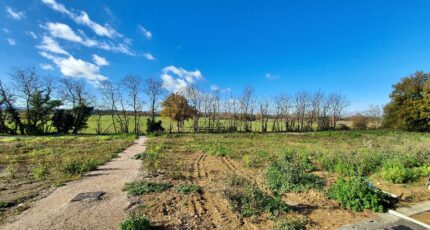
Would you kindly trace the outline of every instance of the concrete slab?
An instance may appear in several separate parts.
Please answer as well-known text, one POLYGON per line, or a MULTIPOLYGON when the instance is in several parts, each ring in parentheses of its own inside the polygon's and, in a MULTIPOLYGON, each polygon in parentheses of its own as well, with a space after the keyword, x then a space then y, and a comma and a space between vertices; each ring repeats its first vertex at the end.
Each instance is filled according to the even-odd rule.
POLYGON ((106 193, 100 191, 96 191, 98 192, 92 192, 80 193, 74 197, 71 201, 71 202, 84 201, 95 201, 100 200, 101 196, 106 193))

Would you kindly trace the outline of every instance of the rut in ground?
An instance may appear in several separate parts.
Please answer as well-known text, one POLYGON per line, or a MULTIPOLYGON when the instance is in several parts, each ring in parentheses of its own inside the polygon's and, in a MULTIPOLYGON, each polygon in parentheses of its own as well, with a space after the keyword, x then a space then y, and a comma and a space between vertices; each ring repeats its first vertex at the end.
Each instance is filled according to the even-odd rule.
POLYGON ((145 150, 146 137, 140 137, 135 143, 123 152, 119 154, 119 157, 93 171, 80 180, 69 183, 63 187, 57 189, 47 197, 36 202, 32 207, 21 214, 17 218, 14 222, 2 226, 3 229, 118 229, 120 222, 128 216, 127 208, 131 205, 126 193, 121 190, 125 183, 133 181, 139 177, 139 170, 141 166, 141 161, 132 159, 134 155, 145 150), (77 194, 87 192, 95 192, 100 191, 106 192, 99 201, 90 201, 70 202, 77 194))

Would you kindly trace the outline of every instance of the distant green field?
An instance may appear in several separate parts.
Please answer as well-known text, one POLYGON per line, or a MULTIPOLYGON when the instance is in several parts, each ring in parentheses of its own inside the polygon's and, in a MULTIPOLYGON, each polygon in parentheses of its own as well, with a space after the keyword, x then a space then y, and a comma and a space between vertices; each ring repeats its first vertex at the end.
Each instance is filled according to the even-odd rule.
MULTIPOLYGON (((114 128, 112 124, 112 119, 110 115, 103 115, 101 118, 102 129, 107 133, 114 133, 114 128)), ((96 134, 97 121, 98 117, 94 115, 89 118, 88 123, 88 128, 81 131, 81 133, 90 134, 96 134)), ((168 132, 169 126, 171 122, 169 118, 163 117, 156 117, 156 120, 162 120, 162 125, 168 132)), ((147 127, 146 122, 148 116, 142 116, 140 119, 140 128, 141 132, 145 132, 147 127)), ((261 120, 257 120, 252 122, 252 130, 257 132, 261 132, 261 120)), ((186 120, 184 129, 181 131, 186 132, 192 132, 192 119, 191 119, 187 121, 186 120)), ((131 133, 134 129, 134 120, 133 116, 130 116, 129 125, 129 130, 131 133)), ((206 120, 203 117, 199 121, 200 126, 204 128, 206 120)), ((273 120, 269 120, 268 125, 268 131, 272 131, 273 120)), ((173 127, 172 132, 177 132, 176 122, 172 122, 173 127)), ((227 125, 227 120, 221 120, 221 123, 227 125)), ((283 128, 286 126, 282 126, 283 128)))

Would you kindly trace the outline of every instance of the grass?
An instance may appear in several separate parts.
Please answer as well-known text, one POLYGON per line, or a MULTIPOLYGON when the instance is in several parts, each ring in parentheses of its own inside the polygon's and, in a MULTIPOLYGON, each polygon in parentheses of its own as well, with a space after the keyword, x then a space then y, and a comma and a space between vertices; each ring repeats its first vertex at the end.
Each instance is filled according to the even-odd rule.
POLYGON ((163 183, 159 183, 143 181, 134 181, 136 182, 126 183, 123 189, 123 191, 125 191, 129 194, 135 196, 136 196, 153 193, 160 193, 172 187, 172 185, 171 184, 163 183))
POLYGON ((132 216, 125 220, 120 223, 120 230, 149 230, 150 228, 150 221, 146 217, 133 215, 132 216))
POLYGON ((203 190, 202 189, 199 185, 193 184, 180 184, 176 186, 176 191, 182 194, 199 193, 203 190))

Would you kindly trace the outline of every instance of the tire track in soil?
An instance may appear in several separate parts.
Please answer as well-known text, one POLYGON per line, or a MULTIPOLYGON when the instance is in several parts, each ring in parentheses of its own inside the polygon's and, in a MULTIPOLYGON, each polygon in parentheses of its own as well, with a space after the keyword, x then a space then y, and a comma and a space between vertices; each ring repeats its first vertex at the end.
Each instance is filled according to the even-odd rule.
POLYGON ((238 175, 248 180, 249 181, 254 181, 255 179, 247 175, 237 168, 231 160, 226 157, 223 157, 221 158, 223 162, 233 173, 238 175))

